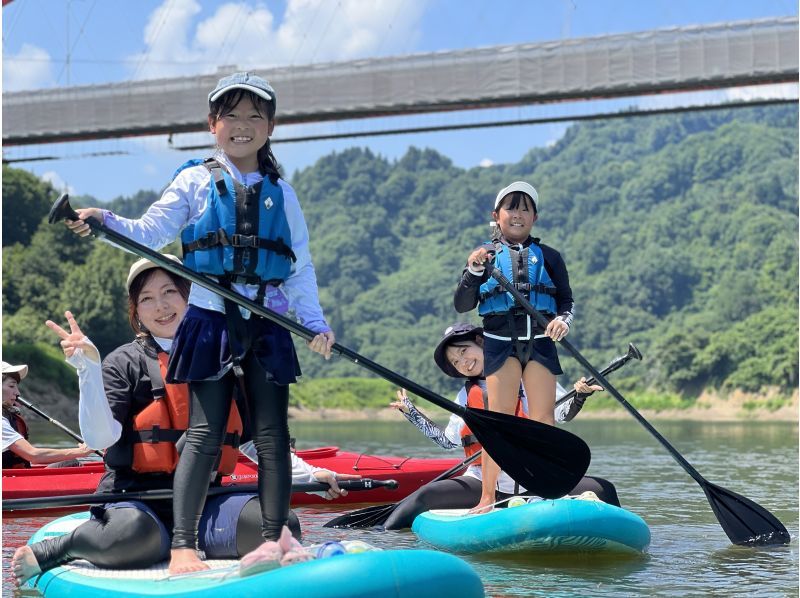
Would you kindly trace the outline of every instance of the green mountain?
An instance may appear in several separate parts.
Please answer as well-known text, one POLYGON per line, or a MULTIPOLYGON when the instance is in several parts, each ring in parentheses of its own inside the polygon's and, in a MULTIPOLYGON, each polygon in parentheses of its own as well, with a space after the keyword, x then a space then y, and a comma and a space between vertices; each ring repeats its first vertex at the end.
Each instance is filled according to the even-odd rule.
MULTIPOLYGON (((457 320, 478 322, 476 314, 457 314, 452 307, 452 294, 469 250, 487 238, 490 213, 496 191, 516 179, 528 180, 540 191, 540 216, 533 233, 562 253, 569 269, 577 310, 570 341, 600 368, 635 342, 646 360, 617 374, 621 388, 678 393, 691 399, 705 389, 762 391, 773 386, 787 394, 798 385, 798 127, 796 106, 778 106, 628 118, 577 124, 553 147, 532 149, 519 163, 463 170, 432 149, 412 149, 395 162, 361 148, 328 155, 292 177, 309 226, 322 304, 340 343, 441 393, 455 388, 433 365, 432 350, 445 326, 457 320)), ((37 224, 54 197, 52 190, 26 173, 4 166, 3 201, 4 345, 53 340, 41 323, 70 307, 104 352, 128 339, 123 297, 124 271, 133 258, 109 247, 72 238, 63 228, 37 224)), ((339 357, 326 362, 297 343, 306 379, 368 377, 367 372, 339 357)), ((115 199, 116 210, 135 214, 153 194, 142 191, 129 200, 115 199)), ((568 354, 562 352, 566 384, 582 373, 568 354)))

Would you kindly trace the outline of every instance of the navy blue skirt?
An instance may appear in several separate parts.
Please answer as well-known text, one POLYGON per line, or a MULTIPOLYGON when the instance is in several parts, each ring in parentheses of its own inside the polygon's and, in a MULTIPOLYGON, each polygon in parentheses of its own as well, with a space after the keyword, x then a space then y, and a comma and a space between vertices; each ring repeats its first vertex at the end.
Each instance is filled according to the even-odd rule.
MULTIPOLYGON (((167 383, 180 383, 201 381, 216 377, 232 362, 227 324, 225 314, 190 305, 177 329, 173 342, 166 378, 167 383)), ((288 331, 264 318, 251 314, 246 326, 247 334, 251 335, 250 349, 254 356, 273 382, 283 385, 294 383, 301 373, 294 345, 288 331)), ((242 339, 234 339, 234 347, 239 352, 242 339)))
POLYGON ((530 360, 538 362, 548 369, 551 373, 557 376, 563 374, 554 341, 549 338, 538 338, 518 343, 509 341, 505 341, 484 337, 484 375, 488 376, 498 371, 510 356, 519 359, 518 349, 520 345, 526 349, 529 343, 533 343, 530 352, 530 360))

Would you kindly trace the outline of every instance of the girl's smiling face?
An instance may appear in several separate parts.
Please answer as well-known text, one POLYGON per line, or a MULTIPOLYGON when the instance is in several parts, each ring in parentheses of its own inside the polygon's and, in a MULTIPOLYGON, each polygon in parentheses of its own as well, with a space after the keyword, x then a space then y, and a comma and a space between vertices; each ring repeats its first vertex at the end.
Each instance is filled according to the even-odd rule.
POLYGON ((534 223, 537 219, 537 214, 532 199, 525 193, 512 193, 503 198, 496 211, 493 212, 493 216, 506 240, 515 243, 522 243, 527 239, 534 223))
POLYGON ((218 115, 209 115, 208 119, 210 130, 215 136, 217 145, 228 157, 241 173, 254 172, 258 170, 257 152, 267 141, 274 129, 274 120, 270 120, 267 113, 254 104, 249 94, 243 94, 238 103, 227 111, 218 115))
POLYGON ((136 312, 139 319, 146 329, 154 336, 172 339, 187 307, 187 303, 170 277, 162 270, 155 270, 142 288, 136 301, 136 312))
POLYGON ((483 348, 477 342, 471 341, 458 341, 446 347, 445 352, 446 358, 453 367, 463 376, 469 378, 479 377, 483 376, 484 362, 483 348))

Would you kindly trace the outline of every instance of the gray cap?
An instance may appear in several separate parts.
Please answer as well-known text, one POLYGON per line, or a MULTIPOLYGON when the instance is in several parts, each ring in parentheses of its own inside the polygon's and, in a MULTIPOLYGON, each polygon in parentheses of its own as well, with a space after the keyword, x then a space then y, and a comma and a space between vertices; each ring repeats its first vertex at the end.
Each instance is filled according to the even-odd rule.
POLYGON ((274 104, 276 103, 276 98, 275 91, 266 80, 256 75, 246 72, 238 72, 220 79, 215 89, 209 94, 208 99, 210 104, 218 99, 224 94, 235 89, 241 89, 249 91, 274 104))

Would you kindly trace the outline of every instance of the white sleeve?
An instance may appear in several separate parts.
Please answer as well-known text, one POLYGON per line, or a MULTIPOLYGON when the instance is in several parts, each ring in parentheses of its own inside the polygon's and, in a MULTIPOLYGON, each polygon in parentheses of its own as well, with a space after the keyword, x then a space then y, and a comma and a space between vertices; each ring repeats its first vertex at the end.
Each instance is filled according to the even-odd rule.
POLYGON ((284 181, 279 180, 284 196, 284 207, 291 234, 291 247, 297 259, 292 268, 292 272, 282 287, 288 300, 289 308, 293 310, 298 321, 315 333, 326 332, 331 330, 324 317, 319 300, 316 276, 309 248, 309 235, 306 223, 297 197, 292 187, 284 181))
MULTIPOLYGON (((451 414, 448 424, 444 432, 445 437, 453 443, 461 445, 461 432, 465 424, 462 418, 454 414, 451 414)), ((462 387, 454 401, 462 407, 466 406, 467 400, 467 394, 466 389, 462 387)))
POLYGON ((87 357, 79 348, 71 357, 66 359, 67 363, 76 368, 79 379, 80 396, 79 401, 79 421, 80 431, 85 443, 93 449, 105 449, 112 445, 120 439, 122 431, 122 425, 114 417, 108 402, 103 384, 101 364, 87 357))
POLYGON ((2 419, 2 451, 8 450, 11 445, 23 438, 19 433, 12 428, 9 420, 5 416, 2 419))
MULTIPOLYGON (((317 481, 313 474, 317 471, 323 470, 323 468, 314 467, 303 460, 293 452, 291 454, 292 476, 292 483, 304 483, 317 481)), ((257 453, 252 440, 239 445, 239 451, 254 463, 258 462, 257 453)))
POLYGON ((149 248, 157 250, 172 242, 186 225, 195 221, 206 207, 211 176, 207 169, 201 165, 184 169, 166 189, 159 200, 153 203, 139 219, 124 218, 109 211, 104 211, 104 224, 113 230, 149 248))

